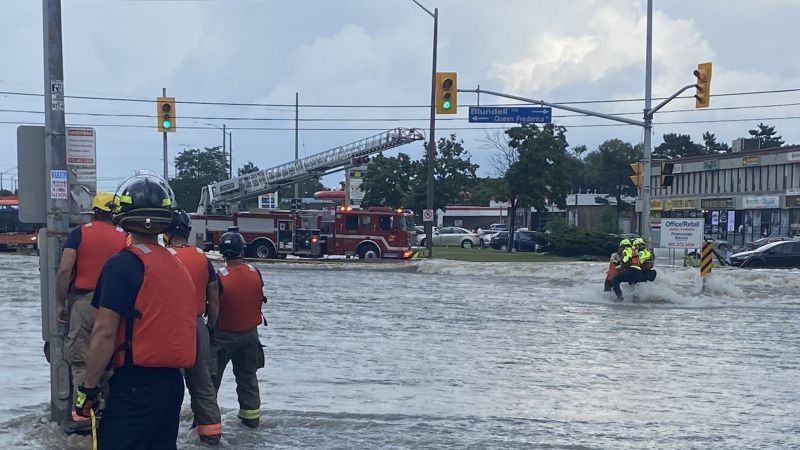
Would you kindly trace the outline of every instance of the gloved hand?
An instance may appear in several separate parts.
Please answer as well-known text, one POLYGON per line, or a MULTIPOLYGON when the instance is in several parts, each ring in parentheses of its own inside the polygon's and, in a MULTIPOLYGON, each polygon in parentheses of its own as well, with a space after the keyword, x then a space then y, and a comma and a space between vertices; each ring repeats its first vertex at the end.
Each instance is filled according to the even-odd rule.
POLYGON ((87 388, 81 385, 77 389, 77 396, 75 402, 75 410, 77 414, 83 417, 90 417, 92 409, 97 415, 100 404, 100 388, 98 387, 87 388))

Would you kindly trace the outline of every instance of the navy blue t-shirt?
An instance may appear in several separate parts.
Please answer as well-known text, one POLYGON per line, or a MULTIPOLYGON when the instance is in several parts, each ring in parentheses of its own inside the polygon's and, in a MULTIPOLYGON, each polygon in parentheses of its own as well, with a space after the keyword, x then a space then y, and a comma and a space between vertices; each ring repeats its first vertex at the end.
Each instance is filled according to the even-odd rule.
POLYGON ((72 249, 77 251, 81 243, 82 235, 81 230, 81 226, 79 226, 70 231, 68 237, 63 246, 64 249, 72 249))
MULTIPOLYGON (((124 322, 128 313, 133 310, 138 295, 144 279, 144 266, 142 262, 136 255, 129 251, 122 251, 109 259, 104 266, 98 280, 92 301, 92 305, 96 308, 103 307, 120 314, 120 321, 124 322)), ((114 374, 111 380, 113 384, 120 383, 135 385, 143 385, 158 382, 173 377, 178 368, 153 368, 133 366, 125 366, 114 369, 114 374)))

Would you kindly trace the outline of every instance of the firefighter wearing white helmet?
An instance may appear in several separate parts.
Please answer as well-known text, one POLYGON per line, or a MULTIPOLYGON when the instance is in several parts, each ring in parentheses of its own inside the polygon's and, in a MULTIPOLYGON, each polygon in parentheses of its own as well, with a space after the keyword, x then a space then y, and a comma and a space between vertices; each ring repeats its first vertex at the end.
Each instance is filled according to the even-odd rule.
POLYGON ((237 232, 228 231, 220 239, 219 249, 225 260, 225 267, 217 271, 220 291, 220 301, 217 328, 212 337, 212 345, 217 353, 217 369, 214 379, 215 387, 218 391, 224 371, 229 361, 232 361, 236 381, 239 406, 238 416, 244 425, 254 428, 258 426, 261 417, 259 388, 256 371, 265 365, 264 352, 260 342, 257 328, 262 322, 267 325, 261 312, 262 303, 267 303, 263 293, 263 280, 260 272, 253 266, 242 261, 245 244, 242 236, 237 232))
POLYGON ((196 300, 194 284, 188 271, 172 252, 158 244, 158 235, 167 230, 174 220, 174 201, 172 191, 164 180, 154 176, 141 175, 126 180, 117 191, 118 205, 114 217, 115 222, 131 234, 133 244, 109 259, 102 269, 92 303, 97 309, 84 382, 79 386, 75 407, 77 413, 85 417, 93 415, 98 405, 100 375, 110 363, 115 372, 109 382, 112 395, 107 403, 97 434, 99 448, 146 448, 175 449, 184 390, 182 370, 194 367, 196 351, 196 300))
MULTIPOLYGON (((57 313, 59 320, 69 323, 69 331, 64 342, 66 358, 69 363, 74 387, 83 383, 86 366, 86 357, 89 347, 95 312, 90 304, 101 269, 109 258, 124 248, 126 236, 123 230, 111 223, 114 194, 109 192, 98 192, 92 199, 92 220, 73 229, 65 242, 56 278, 56 295, 57 313)), ((73 413, 72 418, 79 429, 88 427, 88 421, 73 413)), ((107 376, 102 384, 107 388, 107 376)))

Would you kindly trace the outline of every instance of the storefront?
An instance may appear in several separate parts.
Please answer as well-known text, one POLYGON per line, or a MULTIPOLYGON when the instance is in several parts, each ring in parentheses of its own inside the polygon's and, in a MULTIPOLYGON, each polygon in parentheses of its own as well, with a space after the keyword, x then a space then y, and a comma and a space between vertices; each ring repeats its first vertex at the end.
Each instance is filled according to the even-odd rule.
POLYGON ((702 213, 705 220, 705 234, 714 238, 722 240, 734 239, 734 235, 738 227, 737 221, 737 215, 734 209, 734 200, 731 196, 724 198, 716 198, 702 199, 701 202, 702 213))
POLYGON ((800 192, 793 192, 787 191, 787 194, 785 198, 785 206, 789 212, 789 236, 793 237, 796 235, 800 234, 800 192))

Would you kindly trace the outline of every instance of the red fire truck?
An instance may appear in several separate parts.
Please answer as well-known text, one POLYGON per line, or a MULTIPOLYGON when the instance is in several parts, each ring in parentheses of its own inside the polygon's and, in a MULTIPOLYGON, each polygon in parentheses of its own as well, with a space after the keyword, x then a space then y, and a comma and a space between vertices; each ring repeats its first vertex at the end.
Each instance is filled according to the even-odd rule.
POLYGON ((206 216, 198 214, 192 214, 192 226, 194 243, 207 251, 218 249, 219 237, 232 227, 236 227, 246 240, 246 256, 256 258, 276 258, 291 255, 318 257, 329 255, 341 255, 363 259, 388 258, 410 258, 413 252, 411 245, 414 240, 415 229, 412 212, 384 207, 371 207, 364 209, 340 206, 333 210, 265 210, 261 212, 246 212, 236 213, 231 216, 206 216))

